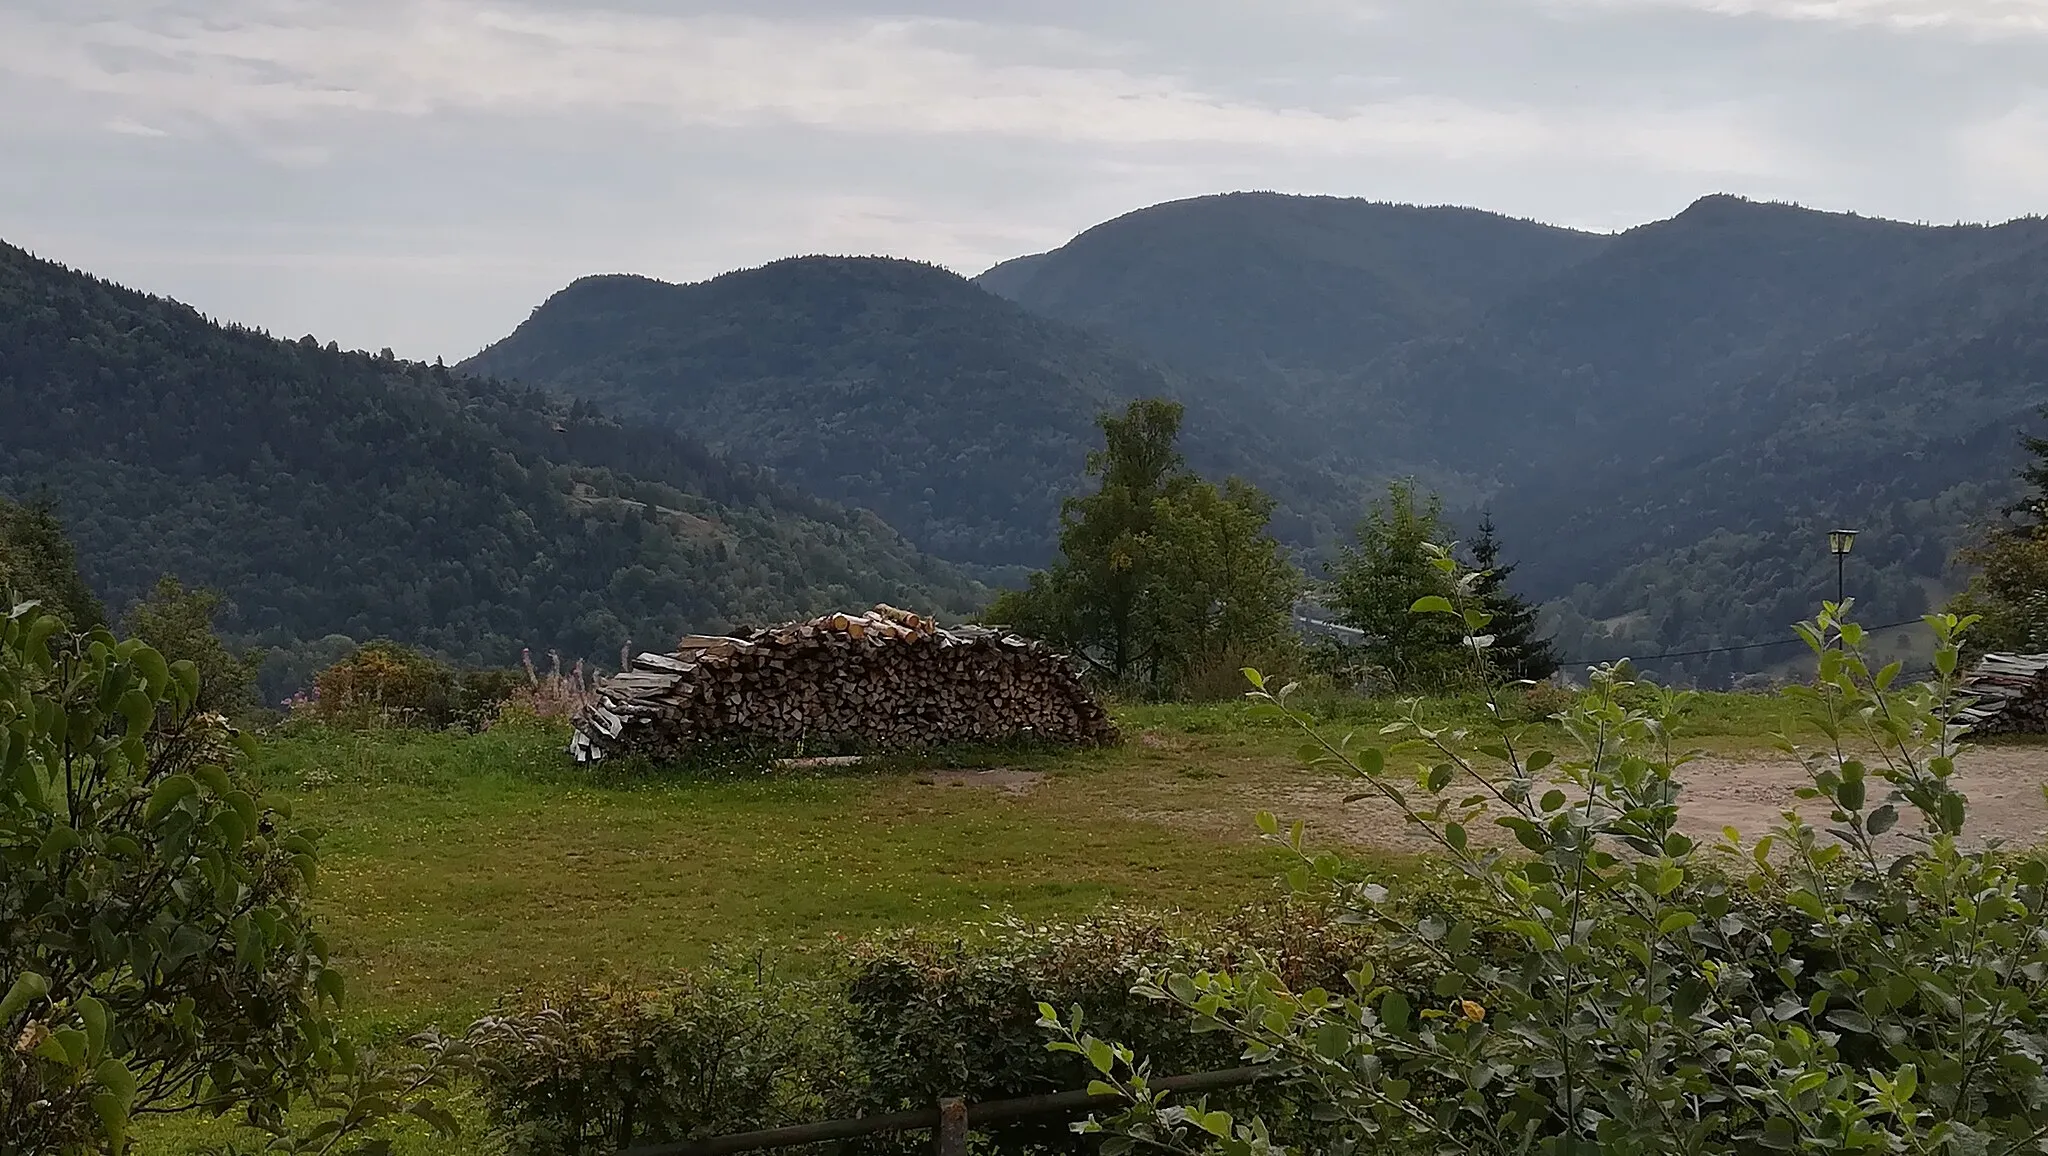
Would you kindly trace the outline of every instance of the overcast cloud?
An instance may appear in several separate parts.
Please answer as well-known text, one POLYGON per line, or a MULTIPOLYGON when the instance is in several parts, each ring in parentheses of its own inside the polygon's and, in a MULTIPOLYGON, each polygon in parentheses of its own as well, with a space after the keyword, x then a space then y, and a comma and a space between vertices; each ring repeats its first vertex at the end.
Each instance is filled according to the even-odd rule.
POLYGON ((2048 0, 1044 0, 679 2, 531 0, 0 0, 0 239, 272 332, 454 360, 505 334, 553 290, 582 273, 625 271, 689 280, 799 252, 883 253, 936 261, 969 274, 1005 257, 1052 247, 1097 221, 1165 199, 1247 187, 1470 205, 1592 229, 1618 229, 1667 215, 1716 190, 1915 220, 1998 219, 2048 210, 2048 0))

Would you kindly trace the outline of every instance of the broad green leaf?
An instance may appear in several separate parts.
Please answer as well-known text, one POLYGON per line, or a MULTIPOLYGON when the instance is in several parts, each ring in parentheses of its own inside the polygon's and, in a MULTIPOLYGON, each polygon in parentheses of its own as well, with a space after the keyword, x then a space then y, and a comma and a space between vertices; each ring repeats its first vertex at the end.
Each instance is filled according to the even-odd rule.
POLYGON ((1872 1021, 1863 1013, 1847 1008, 1832 1009, 1826 1013, 1826 1020, 1831 1023, 1846 1030, 1860 1034, 1870 1034, 1873 1029, 1872 1021))
POLYGON ((223 798, 235 789, 231 778, 224 767, 213 764, 204 764, 193 769, 192 773, 214 796, 223 798))
POLYGON ((118 1156, 125 1152, 129 1119, 129 1104, 113 1093, 102 1091, 90 1096, 90 1103, 99 1121, 108 1151, 118 1156))
POLYGON ((155 718, 155 704, 142 689, 130 689, 120 699, 117 707, 127 723, 127 733, 129 737, 139 737, 148 731, 155 718))
POLYGON ((172 679, 180 691, 180 702, 187 707, 197 701, 200 689, 200 674, 196 665, 189 660, 181 659, 171 664, 170 671, 172 679))
POLYGON ((1112 1072, 1114 1065, 1114 1056, 1112 1046, 1105 1041, 1090 1038, 1083 1043, 1085 1055, 1091 1066, 1100 1073, 1107 1074, 1112 1072))
POLYGON ((66 825, 53 826, 42 842, 37 853, 37 859, 54 869, 61 861, 65 853, 82 846, 83 840, 76 830, 66 825))
POLYGON ((47 645, 48 640, 63 628, 62 620, 54 615, 43 615, 30 627, 23 648, 29 659, 40 668, 47 668, 50 660, 47 645))
POLYGON ((46 997, 50 990, 49 979, 35 972, 23 972, 13 981, 4 997, 0 997, 0 1025, 6 1025, 17 1015, 33 1003, 46 997))
POLYGON ((1406 996, 1398 991, 1389 990, 1383 999, 1380 1010, 1382 1022, 1388 1030, 1397 1034, 1404 1034, 1407 1030, 1411 1012, 1411 1006, 1406 996))
POLYGON ((110 1014, 102 1002, 90 995, 81 997, 73 1003, 84 1026, 87 1037, 87 1063, 96 1063, 105 1049, 110 1014))
POLYGON ((154 826, 179 802, 198 793, 200 784, 190 776, 182 774, 174 774, 163 779, 154 790, 144 812, 143 821, 146 826, 154 826))
POLYGON ((169 684, 170 676, 168 663, 156 649, 145 646, 136 649, 129 657, 128 661, 137 668, 143 679, 147 695, 153 700, 160 700, 169 684))

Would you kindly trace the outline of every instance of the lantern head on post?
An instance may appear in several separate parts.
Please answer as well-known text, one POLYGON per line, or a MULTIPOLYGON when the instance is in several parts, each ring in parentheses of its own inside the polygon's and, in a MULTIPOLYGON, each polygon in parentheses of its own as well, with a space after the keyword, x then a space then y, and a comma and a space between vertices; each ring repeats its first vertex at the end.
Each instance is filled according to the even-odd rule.
POLYGON ((1845 600, 1844 579, 1845 561, 1852 548, 1854 539, 1858 531, 1851 529, 1836 529, 1829 533, 1829 543, 1831 551, 1837 562, 1837 579, 1836 604, 1839 608, 1845 600))

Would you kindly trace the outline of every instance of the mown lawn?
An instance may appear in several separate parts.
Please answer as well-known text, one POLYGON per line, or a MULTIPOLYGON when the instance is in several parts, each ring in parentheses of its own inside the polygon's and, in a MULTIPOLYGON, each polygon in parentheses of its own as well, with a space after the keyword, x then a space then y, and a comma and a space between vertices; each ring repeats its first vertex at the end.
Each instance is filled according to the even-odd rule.
MULTIPOLYGON (((764 772, 756 765, 710 766, 665 773, 626 766, 575 767, 561 754, 566 734, 547 728, 502 728, 478 735, 299 730, 266 737, 253 768, 266 790, 325 833, 316 911, 350 980, 350 1019, 374 1038, 389 1039, 430 1022, 457 1028, 504 996, 557 990, 595 976, 634 977, 704 962, 718 948, 771 953, 782 967, 802 968, 830 953, 832 939, 907 925, 957 926, 1006 914, 1029 918, 1075 915, 1109 903, 1217 913, 1275 893, 1285 855, 1254 838, 1253 811, 1328 780, 1294 760, 1298 737, 1280 723, 1248 721, 1242 705, 1131 707, 1118 712, 1128 741, 1115 749, 1075 753, 984 751, 943 754, 833 772, 764 772)), ((1777 707, 1743 695, 1706 699, 1691 730, 1714 746, 1754 746, 1779 723, 1777 707)), ((167 1120, 146 1131, 140 1152, 177 1154, 229 1138, 229 1129, 167 1120)), ((1404 709, 1393 703, 1311 703, 1337 727, 1372 731, 1404 709)), ((1478 722, 1483 708, 1476 701, 1431 703, 1432 718, 1478 722)), ((457 1151, 420 1140, 406 1152, 488 1152, 474 1132, 457 1151)))

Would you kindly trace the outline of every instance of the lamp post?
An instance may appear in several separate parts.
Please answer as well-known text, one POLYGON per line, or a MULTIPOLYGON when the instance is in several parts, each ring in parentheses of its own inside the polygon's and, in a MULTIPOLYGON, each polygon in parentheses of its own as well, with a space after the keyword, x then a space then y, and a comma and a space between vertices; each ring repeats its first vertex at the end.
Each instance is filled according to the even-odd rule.
POLYGON ((1844 579, 1845 561, 1852 548, 1854 539, 1858 531, 1853 529, 1837 529, 1830 532, 1828 536, 1830 549, 1837 562, 1837 591, 1836 604, 1838 609, 1844 599, 1844 579))

